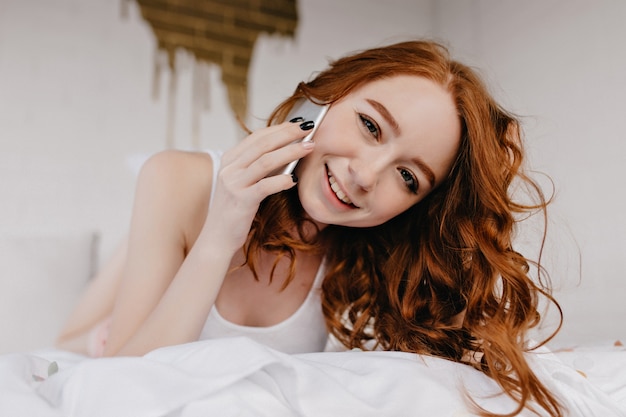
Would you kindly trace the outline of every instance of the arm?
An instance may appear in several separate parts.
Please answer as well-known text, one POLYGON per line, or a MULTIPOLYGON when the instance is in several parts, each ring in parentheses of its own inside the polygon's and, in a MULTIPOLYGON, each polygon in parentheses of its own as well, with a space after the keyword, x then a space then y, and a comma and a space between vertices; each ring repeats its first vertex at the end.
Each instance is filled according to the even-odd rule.
POLYGON ((100 271, 94 276, 89 285, 63 327, 55 343, 58 348, 72 351, 83 354, 89 354, 89 342, 90 332, 100 323, 107 319, 111 313, 120 282, 126 257, 127 241, 126 239, 117 247, 112 256, 100 271))
POLYGON ((299 144, 288 144, 303 135, 298 126, 286 123, 255 132, 224 155, 211 210, 208 209, 212 178, 212 168, 207 155, 170 151, 158 155, 150 159, 143 168, 139 178, 128 246, 128 256, 114 309, 110 335, 104 355, 140 355, 159 347, 197 340, 231 263, 231 259, 244 243, 253 218, 262 199, 271 194, 292 187, 294 183, 288 175, 281 175, 265 178, 268 173, 292 160, 305 156, 312 149, 299 144))
MULTIPOLYGON (((182 272, 183 262, 197 232, 201 228, 208 206, 212 176, 212 165, 209 156, 175 151, 167 151, 155 155, 146 162, 139 175, 131 222, 126 261, 112 316, 111 330, 104 355, 121 354, 143 354, 152 348, 170 344, 167 339, 182 341, 192 340, 190 335, 181 337, 176 331, 182 324, 182 331, 185 335, 193 333, 193 321, 184 320, 178 323, 176 314, 168 314, 155 330, 150 323, 150 317, 170 286, 178 272, 182 272), (148 333, 147 338, 140 333, 148 333)), ((186 297, 193 294, 179 294, 178 310, 184 309, 192 316, 203 312, 186 310, 183 306, 191 306, 191 299, 186 303, 186 297)), ((202 281, 206 286, 220 287, 222 277, 215 274, 202 281)), ((208 292, 209 302, 211 289, 198 288, 198 292, 208 292)), ((194 307, 201 308, 205 303, 193 303, 194 307)), ((227 268, 230 258, 221 261, 227 268)))

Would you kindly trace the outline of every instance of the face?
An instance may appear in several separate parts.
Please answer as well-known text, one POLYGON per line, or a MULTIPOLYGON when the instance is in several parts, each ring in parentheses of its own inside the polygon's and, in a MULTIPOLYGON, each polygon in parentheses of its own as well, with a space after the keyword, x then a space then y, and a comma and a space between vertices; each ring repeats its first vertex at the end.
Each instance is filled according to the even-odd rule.
POLYGON ((384 223, 420 201, 447 176, 456 157, 460 141, 460 121, 451 95, 441 86, 425 78, 414 76, 396 76, 366 84, 332 105, 314 137, 315 149, 297 165, 299 199, 308 215, 321 226, 332 224, 353 227, 370 227, 384 223))

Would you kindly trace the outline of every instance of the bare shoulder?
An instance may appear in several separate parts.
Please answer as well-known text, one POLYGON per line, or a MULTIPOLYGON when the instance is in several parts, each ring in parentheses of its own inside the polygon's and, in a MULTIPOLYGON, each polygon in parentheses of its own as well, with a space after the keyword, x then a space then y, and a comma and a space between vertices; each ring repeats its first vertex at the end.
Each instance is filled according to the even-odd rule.
POLYGON ((152 155, 144 164, 141 171, 143 175, 157 175, 160 173, 164 174, 168 177, 179 175, 187 175, 195 173, 198 174, 204 171, 211 175, 212 173, 213 162, 211 157, 208 153, 202 152, 195 152, 176 150, 165 150, 152 155))
POLYGON ((142 167, 138 179, 137 194, 139 199, 141 194, 149 194, 154 197, 167 212, 168 217, 178 219, 183 230, 188 244, 193 243, 204 223, 209 204, 213 179, 213 161, 209 154, 202 152, 192 152, 176 150, 166 150, 155 154, 148 159, 142 167))
POLYGON ((178 197, 192 197, 196 194, 203 191, 210 193, 213 173, 213 162, 209 154, 200 152, 191 152, 175 150, 166 150, 155 154, 148 159, 142 167, 139 176, 139 184, 146 183, 151 187, 155 187, 155 191, 162 190, 173 194, 178 197))

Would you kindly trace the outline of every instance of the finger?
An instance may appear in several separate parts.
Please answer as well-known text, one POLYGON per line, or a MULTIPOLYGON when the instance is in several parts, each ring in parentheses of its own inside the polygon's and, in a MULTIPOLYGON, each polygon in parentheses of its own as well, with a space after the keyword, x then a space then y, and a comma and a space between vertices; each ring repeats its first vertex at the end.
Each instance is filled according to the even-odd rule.
POLYGON ((251 187, 259 203, 268 196, 294 187, 297 183, 297 177, 293 174, 283 174, 264 178, 260 180, 251 187))
POLYGON ((265 177, 283 174, 288 165, 292 169, 299 160, 307 156, 315 146, 314 142, 296 142, 285 146, 269 153, 265 154, 251 164, 248 168, 250 175, 258 177, 265 177))
POLYGON ((281 129, 281 124, 277 125, 274 125, 256 130, 248 135, 236 145, 223 154, 223 161, 228 162, 232 160, 236 160, 242 153, 246 151, 251 144, 252 143, 267 134, 271 134, 281 129))
POLYGON ((245 187, 258 182, 264 178, 270 176, 282 175, 281 172, 284 167, 293 161, 297 161, 310 153, 314 147, 314 142, 299 142, 289 144, 283 147, 262 155, 248 166, 242 169, 236 169, 228 170, 228 175, 235 175, 237 179, 234 185, 241 187, 245 187))
POLYGON ((305 130, 300 126, 304 124, 296 124, 288 122, 262 129, 256 132, 244 139, 236 151, 228 157, 232 157, 231 162, 236 162, 242 167, 247 167, 264 155, 286 146, 291 143, 302 139, 307 134, 307 130, 310 129, 310 125, 304 125, 305 130))

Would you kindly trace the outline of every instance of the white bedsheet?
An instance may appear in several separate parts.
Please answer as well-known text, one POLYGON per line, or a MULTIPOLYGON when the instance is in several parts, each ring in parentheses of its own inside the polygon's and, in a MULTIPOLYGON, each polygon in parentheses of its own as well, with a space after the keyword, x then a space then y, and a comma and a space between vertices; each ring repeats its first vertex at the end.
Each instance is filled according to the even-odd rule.
MULTIPOLYGON (((245 338, 235 338, 199 342, 160 349, 141 357, 90 359, 57 350, 0 356, 0 416, 54 417, 59 416, 96 417, 151 416, 176 417, 215 416, 226 417, 339 416, 343 417, 390 416, 463 417, 472 415, 464 391, 491 412, 508 412, 514 404, 504 395, 495 395, 499 390, 492 380, 472 368, 441 359, 396 352, 364 352, 358 351, 289 355, 279 353, 245 338)), ((537 373, 568 407, 570 416, 626 417, 626 352, 620 351, 611 358, 612 364, 597 366, 597 373, 585 377, 566 361, 576 361, 574 352, 564 360, 551 353, 531 354, 530 359, 537 373)), ((583 353, 601 365, 607 353, 590 351, 583 353)))

